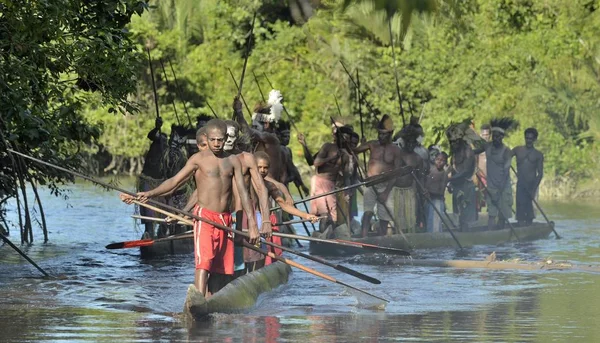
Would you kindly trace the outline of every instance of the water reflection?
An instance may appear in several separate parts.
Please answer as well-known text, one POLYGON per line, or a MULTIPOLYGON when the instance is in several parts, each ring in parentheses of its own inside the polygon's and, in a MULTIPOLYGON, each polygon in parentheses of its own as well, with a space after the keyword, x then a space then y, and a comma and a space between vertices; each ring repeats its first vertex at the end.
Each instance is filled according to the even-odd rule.
MULTIPOLYGON (((260 298, 258 304, 249 313, 233 315, 215 315, 205 322, 189 325, 179 320, 187 285, 192 282, 193 260, 186 255, 157 260, 141 260, 137 250, 104 250, 109 242, 138 239, 141 232, 135 230, 129 217, 132 209, 120 203, 114 194, 101 191, 87 185, 77 185, 72 188, 71 207, 43 193, 50 229, 51 244, 37 244, 23 249, 51 274, 61 276, 57 279, 40 279, 38 273, 7 247, 0 247, 0 341, 144 341, 261 342, 385 342, 402 340, 419 341, 482 341, 533 342, 564 341, 597 342, 600 338, 600 332, 596 320, 600 314, 600 292, 597 275, 563 271, 541 272, 464 270, 407 266, 394 256, 372 255, 332 260, 382 280, 383 284, 378 286, 359 281, 309 262, 304 264, 392 301, 383 312, 367 308, 371 300, 320 279, 296 271, 288 284, 260 298)), ((416 252, 422 258, 462 258, 481 259, 495 250, 499 259, 541 260, 546 258, 597 263, 600 259, 598 207, 587 203, 586 207, 548 206, 548 212, 555 221, 562 240, 549 239, 521 245, 509 244, 492 247, 475 247, 459 255, 453 249, 416 252)))

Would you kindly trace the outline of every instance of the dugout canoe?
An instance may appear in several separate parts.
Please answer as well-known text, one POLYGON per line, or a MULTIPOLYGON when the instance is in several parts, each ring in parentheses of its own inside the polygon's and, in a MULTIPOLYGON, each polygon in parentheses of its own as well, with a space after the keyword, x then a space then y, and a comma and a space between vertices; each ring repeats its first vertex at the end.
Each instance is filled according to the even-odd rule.
MULTIPOLYGON (((398 234, 383 236, 369 236, 364 238, 332 237, 325 237, 327 233, 323 234, 315 231, 312 236, 320 238, 337 238, 355 242, 408 250, 417 249, 457 248, 456 243, 449 232, 431 233, 406 233, 405 235, 410 244, 410 246, 402 236, 398 234)), ((466 248, 478 245, 496 245, 505 243, 516 240, 511 235, 510 228, 506 227, 505 229, 488 231, 486 226, 472 228, 469 232, 454 232, 462 246, 466 248)), ((547 238, 552 231, 552 227, 545 223, 534 223, 530 226, 518 227, 514 224, 516 233, 521 242, 530 241, 547 238)), ((357 248, 342 246, 334 246, 322 243, 310 242, 310 252, 318 255, 329 256, 352 255, 363 253, 366 251, 357 248)))
POLYGON ((181 239, 162 241, 156 242, 149 246, 144 246, 140 247, 140 254, 141 258, 145 259, 149 259, 166 256, 166 255, 181 254, 191 254, 194 250, 194 246, 193 239, 190 238, 186 239, 181 239))
POLYGON ((193 284, 189 286, 184 306, 184 314, 187 320, 204 320, 212 313, 238 313, 246 311, 255 305, 259 296, 264 293, 272 290, 283 284, 287 283, 291 270, 290 266, 278 261, 251 273, 242 276, 234 280, 206 300, 201 293, 197 292, 193 284))

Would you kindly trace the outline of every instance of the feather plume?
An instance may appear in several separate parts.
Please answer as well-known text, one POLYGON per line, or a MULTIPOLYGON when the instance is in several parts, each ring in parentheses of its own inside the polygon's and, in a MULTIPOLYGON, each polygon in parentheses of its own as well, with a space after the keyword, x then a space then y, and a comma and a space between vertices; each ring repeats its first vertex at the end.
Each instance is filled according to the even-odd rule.
POLYGON ((283 98, 280 91, 276 90, 271 90, 266 104, 261 102, 256 105, 252 116, 252 120, 258 120, 262 122, 273 122, 277 123, 281 119, 283 108, 281 102, 283 98))
POLYGON ((490 121, 490 125, 492 128, 499 128, 503 130, 505 134, 507 134, 511 131, 515 130, 518 126, 519 125, 518 121, 512 118, 506 117, 502 117, 504 118, 495 118, 490 121))

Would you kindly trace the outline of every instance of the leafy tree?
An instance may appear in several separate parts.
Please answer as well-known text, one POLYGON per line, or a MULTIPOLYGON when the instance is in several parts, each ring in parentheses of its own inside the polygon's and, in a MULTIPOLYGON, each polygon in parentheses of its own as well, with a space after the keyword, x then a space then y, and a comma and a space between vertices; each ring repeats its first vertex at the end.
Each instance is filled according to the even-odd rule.
POLYGON ((27 196, 25 192, 25 183, 46 185, 58 193, 58 184, 72 177, 47 167, 19 159, 5 152, 9 147, 43 160, 65 167, 77 169, 81 164, 81 147, 98 137, 100 132, 82 116, 82 109, 93 93, 97 94, 98 104, 111 106, 110 111, 132 112, 136 108, 127 98, 136 86, 135 70, 139 68, 139 56, 127 30, 127 25, 134 14, 141 14, 146 8, 146 2, 130 0, 86 1, 61 0, 29 1, 18 0, 0 3, 0 76, 0 108, 2 112, 0 127, 2 135, 0 154, 2 182, 0 186, 0 200, 21 195, 18 208, 24 210, 21 237, 22 242, 33 242, 33 237, 27 196))

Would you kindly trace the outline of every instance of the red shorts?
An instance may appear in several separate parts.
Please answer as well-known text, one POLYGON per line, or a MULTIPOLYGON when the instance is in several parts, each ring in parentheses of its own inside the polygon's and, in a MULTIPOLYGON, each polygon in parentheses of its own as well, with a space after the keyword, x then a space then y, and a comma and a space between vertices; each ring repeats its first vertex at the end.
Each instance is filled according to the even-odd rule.
MULTIPOLYGON (((232 238, 232 234, 201 221, 194 220, 194 238, 195 268, 205 270, 211 273, 215 273, 233 275, 234 271, 234 244, 232 238)), ((232 223, 231 213, 218 213, 196 206, 193 213, 200 217, 225 226, 230 227, 232 223)))
MULTIPOLYGON (((267 246, 268 250, 268 251, 272 252, 277 256, 281 256, 282 254, 282 250, 278 248, 275 248, 271 246, 267 246)), ((275 236, 273 236, 269 239, 266 240, 279 245, 282 245, 282 242, 281 237, 275 236)), ((265 262, 265 266, 275 262, 276 260, 268 256, 266 256, 265 262)), ((270 215, 270 220, 273 225, 277 222, 276 216, 273 214, 270 215)), ((279 232, 279 227, 277 226, 272 226, 273 232, 279 232)))

